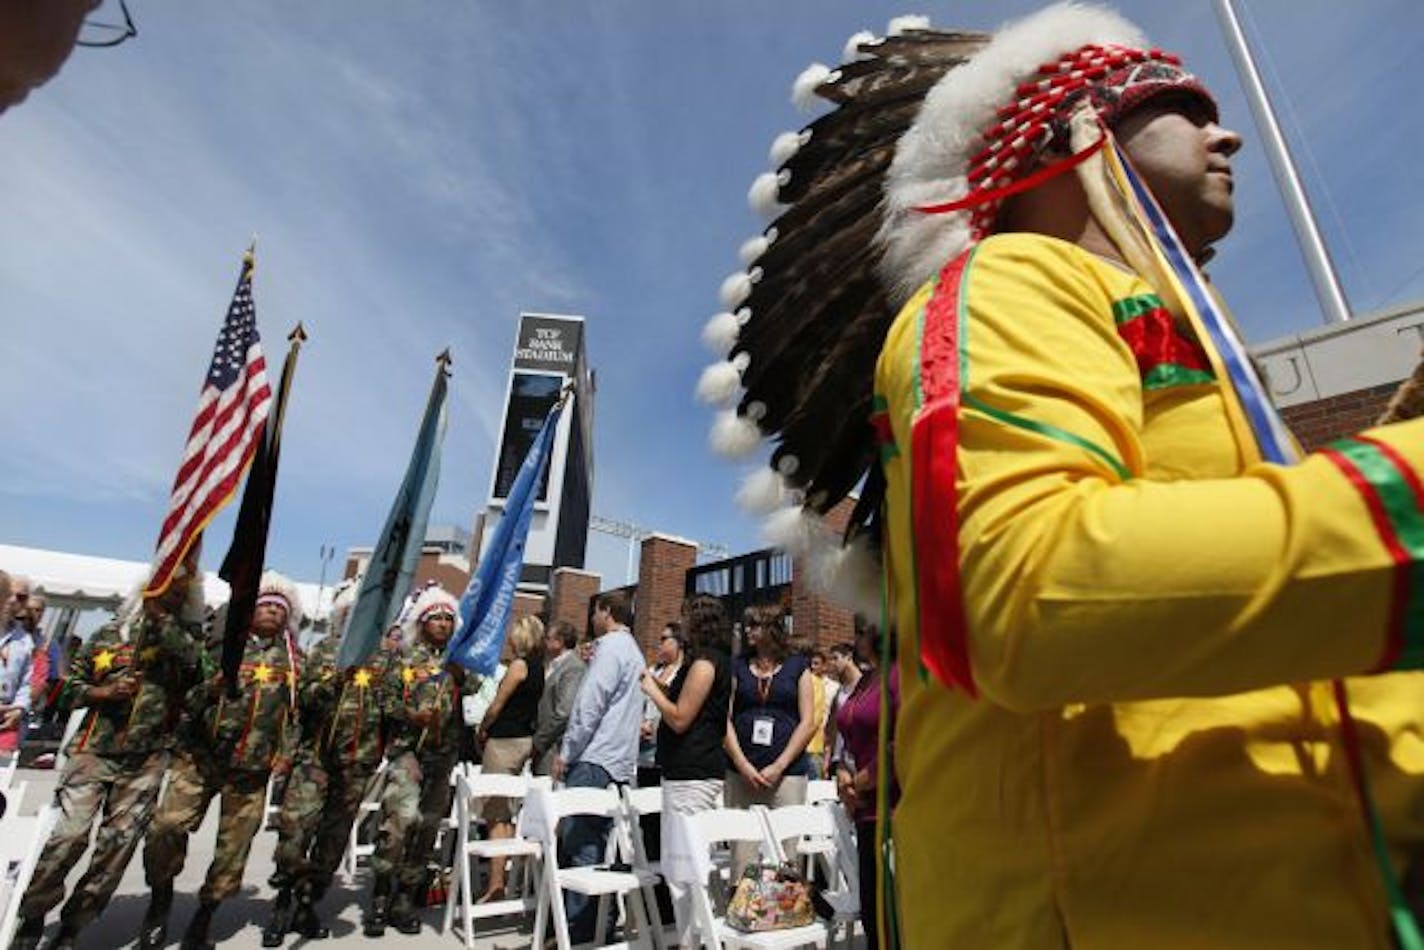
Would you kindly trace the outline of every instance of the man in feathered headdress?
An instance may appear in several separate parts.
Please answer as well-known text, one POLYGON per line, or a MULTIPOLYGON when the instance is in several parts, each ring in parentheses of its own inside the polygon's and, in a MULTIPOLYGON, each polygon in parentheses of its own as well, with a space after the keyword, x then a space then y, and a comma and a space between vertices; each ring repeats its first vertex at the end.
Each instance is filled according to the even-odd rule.
POLYGON ((340 670, 336 659, 347 619, 359 585, 349 581, 333 598, 328 634, 306 656, 298 688, 299 739, 278 822, 278 844, 274 855, 275 871, 270 883, 278 889, 270 921, 263 933, 263 946, 280 946, 290 931, 309 939, 320 939, 330 934, 315 910, 341 861, 367 785, 381 762, 385 745, 384 692, 391 654, 377 650, 365 665, 340 670))
POLYGON ((63 899, 65 879, 87 849, 96 816, 101 822, 90 864, 61 912, 61 927, 50 946, 62 950, 75 946, 80 931, 98 917, 115 890, 153 812, 170 755, 173 734, 185 692, 203 678, 207 669, 201 648, 202 584, 194 555, 160 596, 143 599, 140 586, 113 620, 94 633, 75 658, 57 699, 62 710, 88 710, 67 748, 65 768, 54 796, 60 818, 52 831, 21 902, 15 948, 35 948, 43 933, 45 915, 63 899))
POLYGON ((423 903, 426 870, 441 820, 448 814, 451 798, 450 775, 460 752, 461 698, 466 684, 462 668, 445 662, 445 648, 458 620, 458 600, 439 586, 426 587, 410 610, 414 629, 407 652, 391 657, 384 693, 386 719, 390 722, 386 783, 382 796, 382 823, 371 865, 375 875, 370 905, 363 924, 366 936, 383 936, 387 923, 406 934, 420 933, 421 924, 416 908, 423 903))
POLYGON ((947 33, 904 21, 887 37, 854 36, 845 66, 803 73, 797 96, 834 102, 836 108, 772 148, 778 168, 752 187, 778 220, 743 249, 749 269, 723 284, 726 306, 704 334, 728 359, 706 371, 699 390, 710 401, 741 399, 718 420, 713 439, 734 455, 776 436, 771 468, 748 483, 743 500, 773 511, 774 537, 876 617, 883 575, 903 676, 894 755, 903 795, 893 821, 896 899, 885 908, 905 946, 1389 946, 1391 920, 1404 946, 1420 945, 1395 880, 1424 842, 1421 677, 1424 637, 1415 603, 1424 597, 1424 421, 1380 427, 1300 460, 1200 267, 1232 224, 1232 156, 1240 146, 1202 83, 1111 11, 1062 3, 992 35, 947 33), (826 549, 817 519, 864 479, 847 547, 826 549))
POLYGON ((288 725, 295 706, 295 686, 299 668, 296 638, 303 614, 297 588, 285 576, 269 570, 263 574, 237 684, 228 684, 219 672, 190 690, 187 700, 187 722, 164 796, 146 836, 144 855, 146 878, 152 893, 139 938, 140 948, 164 947, 174 881, 185 861, 188 835, 197 830, 214 795, 222 801, 213 859, 199 894, 199 905, 180 943, 184 950, 202 950, 213 945, 207 933, 219 903, 240 889, 252 839, 261 826, 267 786, 272 773, 291 770, 288 725))

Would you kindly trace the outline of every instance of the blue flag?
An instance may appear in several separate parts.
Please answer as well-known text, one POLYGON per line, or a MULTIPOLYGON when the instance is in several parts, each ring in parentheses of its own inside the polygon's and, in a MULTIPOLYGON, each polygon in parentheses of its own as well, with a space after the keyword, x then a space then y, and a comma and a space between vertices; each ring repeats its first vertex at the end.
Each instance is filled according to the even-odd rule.
POLYGON ((377 648, 382 634, 397 618, 410 587, 424 541, 429 514, 438 484, 441 450, 446 424, 446 407, 448 354, 442 354, 413 452, 405 476, 362 579, 339 650, 338 664, 342 669, 362 664, 377 648))
POLYGON ((522 463, 506 499, 504 512, 494 531, 489 545, 460 602, 461 625, 447 647, 446 658, 487 677, 495 672, 503 646, 505 628, 524 561, 524 550, 536 500, 564 402, 561 398, 551 409, 540 431, 522 463))

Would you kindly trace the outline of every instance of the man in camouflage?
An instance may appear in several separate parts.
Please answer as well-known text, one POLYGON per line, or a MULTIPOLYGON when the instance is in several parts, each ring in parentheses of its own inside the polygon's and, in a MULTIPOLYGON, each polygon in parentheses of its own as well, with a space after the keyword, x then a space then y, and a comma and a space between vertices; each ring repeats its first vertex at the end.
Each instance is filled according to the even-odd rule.
POLYGON ((158 597, 134 602, 132 608, 94 634, 75 659, 57 700, 64 711, 88 706, 88 712, 67 749, 68 760, 54 797, 59 816, 20 903, 21 920, 13 947, 30 949, 39 943, 46 913, 63 900, 65 878, 87 849, 94 817, 103 812, 91 862, 61 913, 61 926, 51 948, 72 948, 81 929, 96 918, 109 901, 151 817, 168 762, 170 741, 185 692, 206 675, 199 623, 178 619, 187 614, 185 601, 201 588, 191 573, 183 575, 158 597))
POLYGON ((366 665, 340 671, 336 661, 341 638, 338 617, 348 607, 339 596, 333 607, 332 633, 319 643, 305 660, 298 695, 301 735, 278 822, 279 840, 274 857, 276 869, 270 883, 278 889, 271 920, 263 932, 263 946, 279 947, 289 931, 314 940, 330 935, 314 908, 330 884, 346 848, 350 829, 358 814, 365 790, 384 754, 383 700, 389 655, 378 650, 366 665))
POLYGON ((295 701, 297 662, 295 635, 300 622, 300 604, 292 583, 271 571, 263 576, 234 696, 220 674, 191 689, 187 701, 188 727, 182 736, 164 797, 147 834, 144 851, 145 874, 152 893, 137 946, 153 950, 164 945, 175 878, 185 862, 188 835, 198 828, 214 795, 221 795, 221 811, 213 859, 199 894, 199 906, 183 937, 182 950, 204 950, 213 946, 207 934, 218 904, 240 888, 252 840, 261 825, 267 785, 273 771, 290 771, 288 723, 295 701))
POLYGON ((421 924, 415 908, 437 832, 451 802, 450 773, 458 757, 461 727, 461 692, 465 687, 463 670, 445 663, 444 652, 457 618, 457 603, 451 595, 435 586, 422 593, 412 609, 418 633, 405 654, 390 665, 385 692, 385 711, 391 727, 386 783, 382 798, 382 824, 372 861, 375 878, 372 897, 363 927, 366 936, 381 937, 388 922, 405 934, 419 934, 421 924))

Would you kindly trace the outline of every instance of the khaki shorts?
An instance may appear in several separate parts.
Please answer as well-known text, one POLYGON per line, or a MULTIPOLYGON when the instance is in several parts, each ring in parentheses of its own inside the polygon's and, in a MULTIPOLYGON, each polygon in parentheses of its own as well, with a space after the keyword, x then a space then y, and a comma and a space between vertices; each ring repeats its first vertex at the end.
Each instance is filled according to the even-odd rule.
MULTIPOLYGON (((486 774, 501 774, 516 775, 521 773, 532 754, 532 737, 492 738, 485 742, 482 760, 482 771, 486 774)), ((485 798, 481 813, 486 822, 497 822, 508 823, 513 821, 509 798, 485 798)))

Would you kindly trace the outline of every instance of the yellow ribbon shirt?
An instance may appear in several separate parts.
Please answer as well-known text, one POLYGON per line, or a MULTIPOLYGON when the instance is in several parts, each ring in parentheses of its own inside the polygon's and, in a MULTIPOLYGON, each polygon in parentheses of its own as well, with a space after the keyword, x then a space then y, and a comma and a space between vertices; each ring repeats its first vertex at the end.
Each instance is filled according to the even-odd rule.
MULTIPOLYGON (((1202 349, 1140 278, 1071 244, 1039 235, 1005 234, 983 240, 907 303, 887 338, 876 371, 877 424, 887 485, 885 554, 902 683, 895 752, 903 793, 894 820, 900 922, 905 947, 1388 947, 1384 894, 1344 759, 1328 678, 1424 667, 1424 518, 1420 513, 1424 420, 1379 428, 1285 467, 1260 463, 1250 435, 1233 429, 1224 391, 1202 349), (950 689, 928 671, 921 657, 940 657, 958 686, 950 689)), ((1399 868, 1424 839, 1424 678, 1399 672, 1347 681, 1374 793, 1399 868)))

